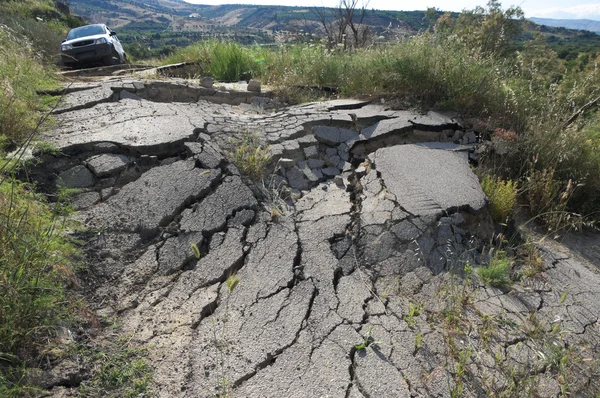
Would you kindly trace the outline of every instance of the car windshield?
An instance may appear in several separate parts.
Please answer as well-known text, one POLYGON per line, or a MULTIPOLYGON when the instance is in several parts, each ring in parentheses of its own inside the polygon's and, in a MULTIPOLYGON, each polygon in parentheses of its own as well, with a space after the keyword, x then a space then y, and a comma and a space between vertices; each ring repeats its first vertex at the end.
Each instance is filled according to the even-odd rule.
POLYGON ((67 36, 67 40, 70 40, 88 36, 103 34, 105 33, 104 27, 101 25, 89 25, 73 29, 69 32, 67 36))

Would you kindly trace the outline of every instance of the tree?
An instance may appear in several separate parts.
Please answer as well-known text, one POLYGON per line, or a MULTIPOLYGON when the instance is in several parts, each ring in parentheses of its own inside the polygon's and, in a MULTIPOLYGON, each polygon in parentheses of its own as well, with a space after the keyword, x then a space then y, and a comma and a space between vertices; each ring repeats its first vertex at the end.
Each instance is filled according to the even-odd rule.
POLYGON ((466 10, 461 13, 454 27, 454 31, 459 37, 464 42, 471 48, 475 49, 485 55, 504 56, 512 51, 511 44, 522 32, 523 26, 524 14, 520 7, 513 6, 505 10, 502 9, 501 1, 496 0, 489 0, 486 7, 479 6, 472 10, 466 10))
POLYGON ((438 18, 439 9, 435 7, 428 7, 426 11, 425 10, 425 15, 424 17, 427 22, 429 31, 432 31, 435 25, 438 18))
POLYGON ((314 7, 312 11, 324 31, 327 41, 327 45, 330 49, 339 45, 343 45, 344 50, 350 47, 362 47, 367 43, 370 37, 370 32, 368 27, 364 22, 368 1, 363 1, 360 8, 357 8, 359 0, 339 0, 338 5, 334 8, 314 7))

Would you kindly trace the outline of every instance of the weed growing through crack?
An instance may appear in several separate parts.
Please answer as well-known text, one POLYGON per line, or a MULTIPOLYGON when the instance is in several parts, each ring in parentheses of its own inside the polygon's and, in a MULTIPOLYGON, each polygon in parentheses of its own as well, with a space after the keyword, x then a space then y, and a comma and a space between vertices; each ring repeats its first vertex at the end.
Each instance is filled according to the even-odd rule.
POLYGON ((542 273, 545 269, 545 265, 538 248, 531 242, 527 242, 517 249, 517 259, 521 264, 521 268, 519 274, 524 277, 531 278, 537 276, 542 273))
POLYGON ((150 389, 150 385, 153 375, 153 370, 144 358, 148 353, 148 349, 143 347, 135 347, 130 342, 131 336, 123 336, 113 342, 100 347, 80 347, 77 353, 91 361, 93 368, 91 378, 82 383, 79 390, 78 397, 96 397, 102 395, 115 396, 127 398, 150 397, 154 395, 150 389))
POLYGON ((233 162, 239 169, 242 173, 256 180, 260 180, 264 175, 267 167, 271 161, 271 155, 268 147, 263 147, 260 143, 258 136, 248 133, 244 133, 240 139, 232 139, 231 142, 233 149, 230 153, 230 157, 233 162))
POLYGON ((499 250, 495 250, 492 255, 487 266, 479 268, 478 271, 479 276, 483 283, 490 286, 500 288, 507 288, 512 282, 510 278, 510 274, 513 264, 513 260, 507 256, 505 251, 499 250))
POLYGON ((354 345, 355 349, 360 351, 372 346, 377 346, 383 342, 381 341, 375 340, 372 336, 373 326, 370 326, 367 332, 365 333, 363 337, 363 341, 359 343, 354 345))
POLYGON ((193 252, 196 259, 200 259, 201 258, 201 254, 199 249, 196 243, 191 243, 191 248, 193 252))
POLYGON ((223 397, 221 398, 231 397, 233 393, 232 387, 226 374, 225 354, 224 351, 228 348, 228 343, 226 337, 226 324, 229 317, 229 304, 231 295, 238 285, 241 280, 237 274, 233 273, 226 279, 225 284, 227 288, 226 311, 221 323, 222 327, 220 341, 217 336, 217 331, 216 324, 213 328, 213 335, 216 346, 219 352, 220 360, 220 374, 217 386, 217 397, 223 397))
POLYGON ((420 330, 415 336, 414 340, 414 344, 415 348, 413 354, 414 355, 415 355, 417 351, 423 347, 423 335, 420 330))
POLYGON ((416 324, 416 319, 420 314, 423 307, 423 303, 420 303, 416 305, 409 303, 409 309, 407 313, 408 314, 405 314, 403 318, 407 323, 409 327, 414 327, 416 324))
POLYGON ((271 176, 267 180, 263 179, 262 186, 259 187, 263 195, 266 200, 265 204, 266 210, 270 213, 272 220, 276 220, 281 217, 289 213, 289 206, 285 199, 288 195, 286 192, 287 184, 284 180, 280 179, 276 173, 279 166, 279 161, 278 161, 271 176))
POLYGON ((462 397, 464 393, 464 383, 467 376, 467 366, 473 354, 471 347, 461 350, 458 354, 458 358, 455 370, 455 380, 456 384, 454 388, 450 392, 450 397, 455 398, 462 397))
POLYGON ((227 286, 230 294, 234 291, 238 284, 239 284, 240 280, 239 276, 236 275, 238 274, 232 274, 227 278, 226 283, 227 286))

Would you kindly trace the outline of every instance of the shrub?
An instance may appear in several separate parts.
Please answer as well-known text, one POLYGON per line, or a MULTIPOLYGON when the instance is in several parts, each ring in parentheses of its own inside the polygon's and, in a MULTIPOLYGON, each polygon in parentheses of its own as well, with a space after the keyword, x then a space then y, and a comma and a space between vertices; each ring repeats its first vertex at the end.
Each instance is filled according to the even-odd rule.
POLYGON ((490 202, 490 210, 493 221, 497 223, 507 223, 513 215, 513 210, 517 202, 517 186, 516 182, 510 180, 504 181, 498 177, 491 176, 487 174, 484 174, 481 179, 481 185, 484 192, 488 197, 490 202))
POLYGON ((511 284, 510 273, 512 268, 513 262, 510 258, 507 257, 505 252, 499 250, 494 252, 487 266, 478 268, 478 273, 481 280, 487 285, 499 288, 506 288, 511 284))

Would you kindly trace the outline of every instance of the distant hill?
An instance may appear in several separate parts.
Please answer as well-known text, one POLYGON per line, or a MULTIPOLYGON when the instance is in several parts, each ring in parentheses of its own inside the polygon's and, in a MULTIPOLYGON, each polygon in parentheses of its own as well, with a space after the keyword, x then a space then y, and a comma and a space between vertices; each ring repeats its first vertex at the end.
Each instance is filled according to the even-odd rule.
POLYGON ((534 17, 529 19, 539 25, 544 25, 552 27, 563 27, 569 29, 582 30, 586 30, 600 34, 600 21, 591 20, 585 19, 559 19, 537 18, 534 17))
MULTIPOLYGON (((181 0, 70 0, 71 7, 79 15, 94 23, 104 23, 116 29, 122 41, 127 45, 136 45, 141 52, 145 48, 169 52, 174 48, 188 45, 199 40, 214 39, 230 39, 245 44, 263 44, 279 42, 297 38, 307 33, 321 36, 321 26, 313 7, 235 5, 223 5, 215 6, 191 4, 181 0)), ((414 34, 428 27, 423 11, 383 11, 368 9, 363 23, 369 25, 371 32, 381 40, 390 40, 414 34)))
MULTIPOLYGON (((320 37, 323 32, 314 7, 269 6, 231 4, 212 6, 187 3, 183 0, 70 0, 71 9, 91 22, 104 23, 116 30, 132 55, 137 58, 167 54, 176 48, 191 44, 199 40, 214 39, 229 39, 245 44, 265 44, 305 38, 307 33, 320 37)), ((525 20, 523 42, 531 40, 535 31, 539 30, 545 37, 549 45, 564 59, 576 59, 581 52, 596 54, 600 48, 600 36, 594 33, 560 27, 552 27, 552 23, 563 22, 558 20, 532 18, 531 22, 525 20), (545 24, 540 27, 536 23, 545 24)), ((385 41, 413 35, 429 27, 423 11, 387 11, 367 9, 364 22, 378 39, 385 41)), ((600 30, 592 24, 600 22, 579 20, 576 29, 600 30)), ((453 17, 457 17, 459 13, 452 13, 453 17)))

